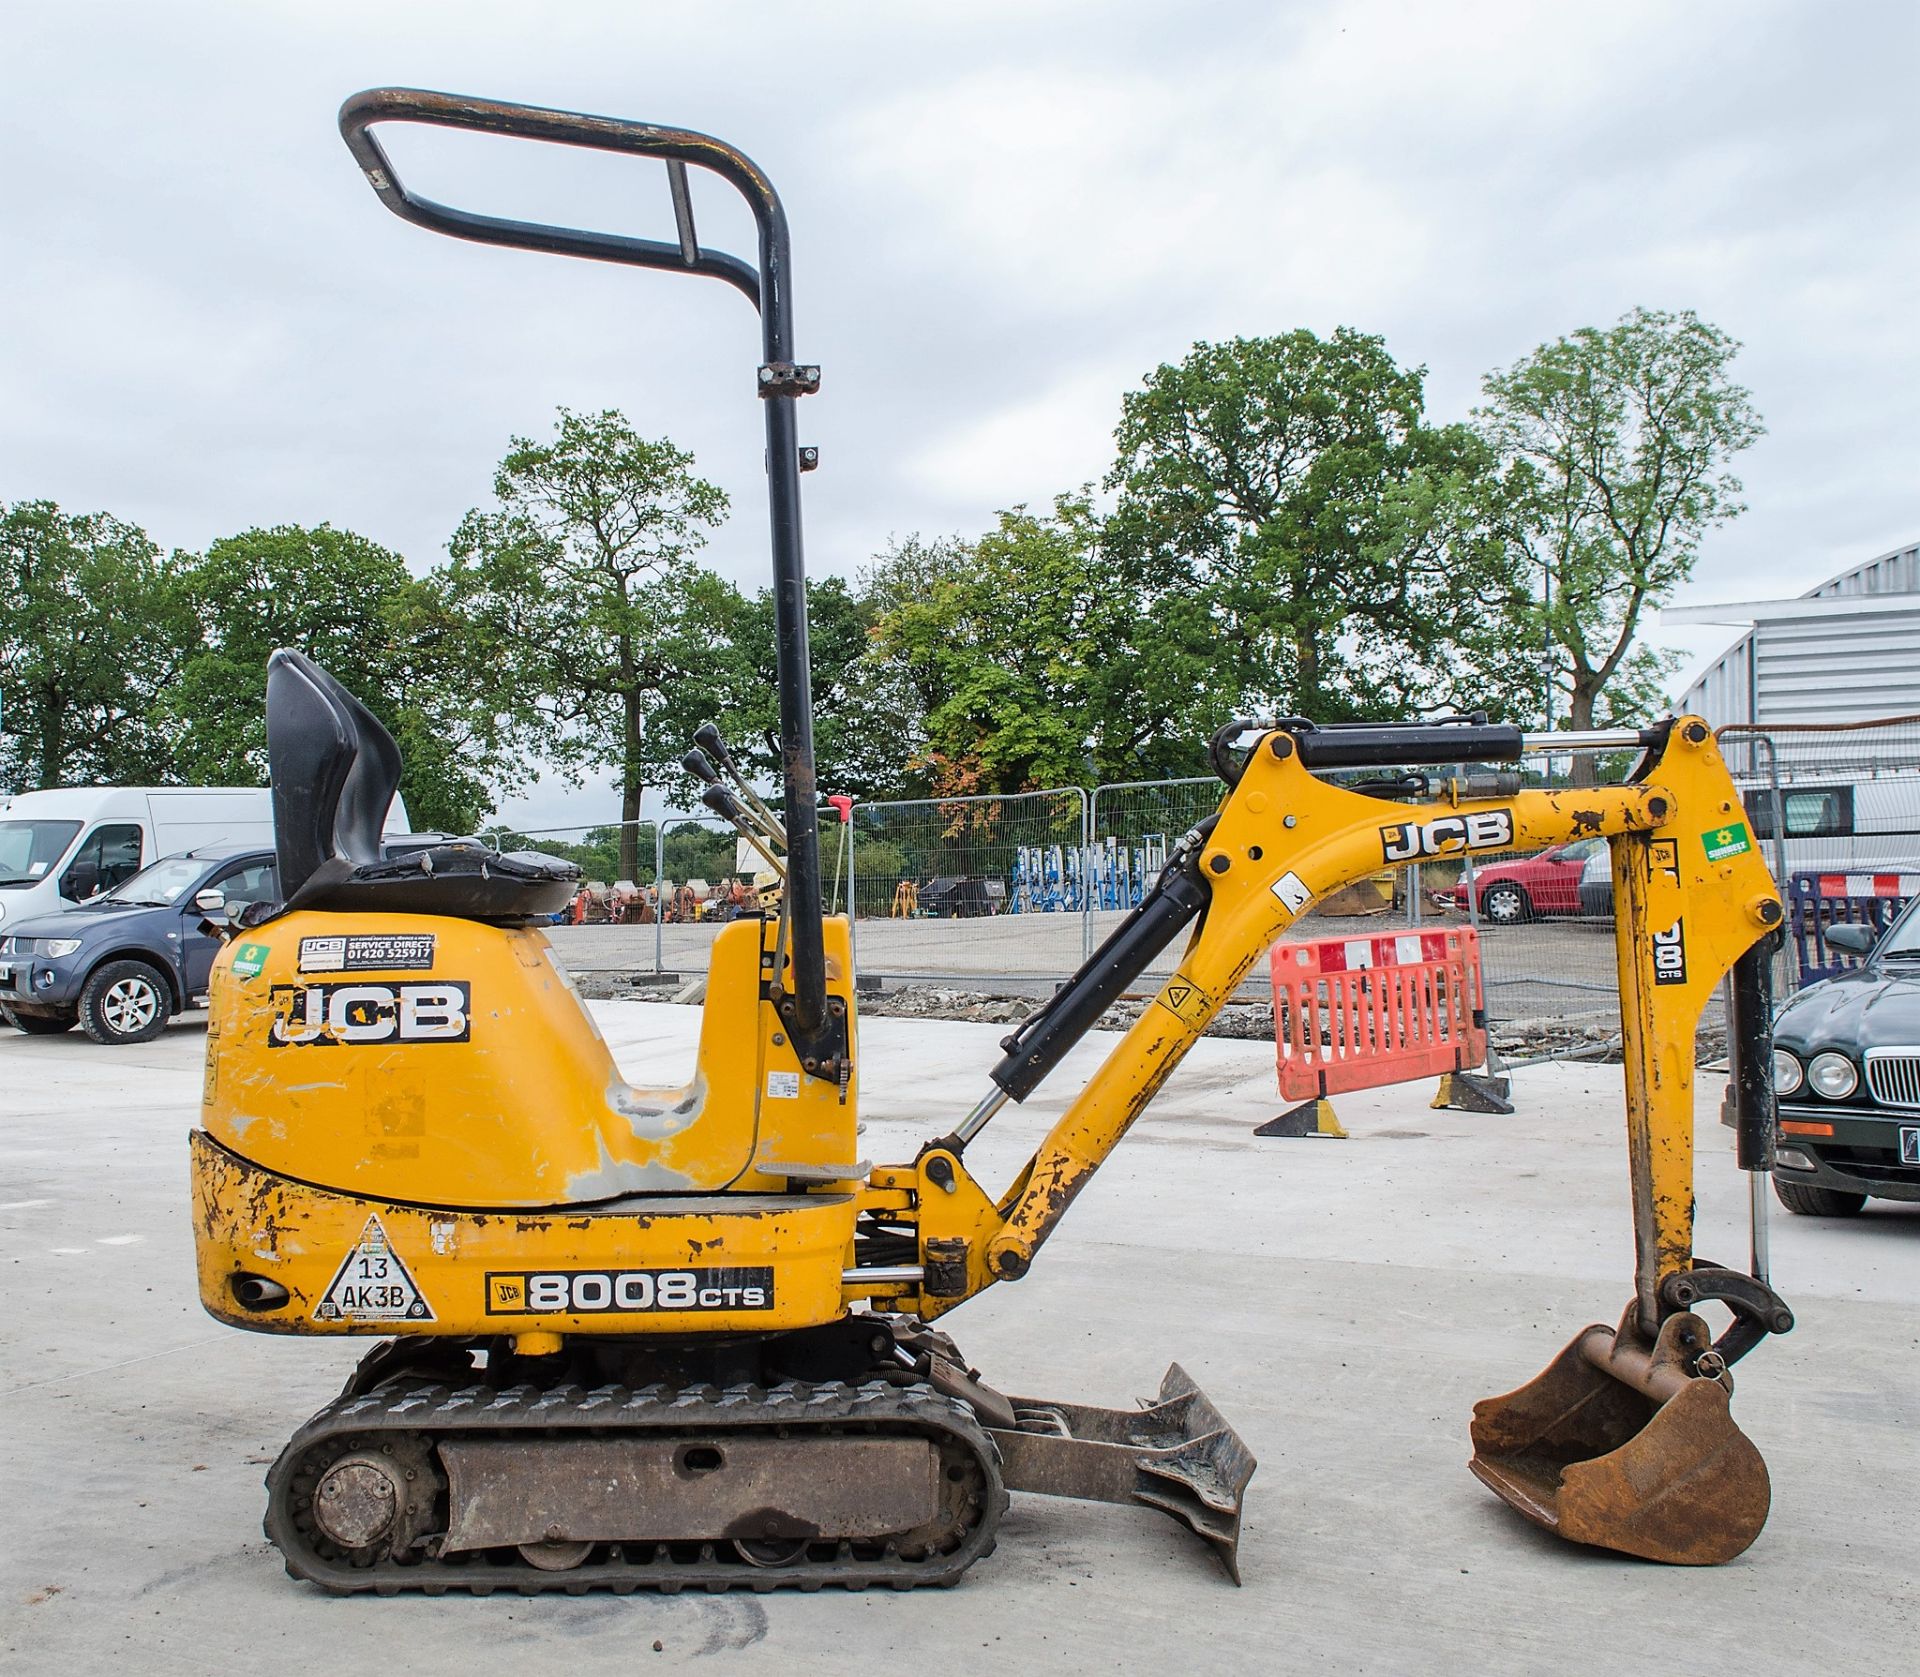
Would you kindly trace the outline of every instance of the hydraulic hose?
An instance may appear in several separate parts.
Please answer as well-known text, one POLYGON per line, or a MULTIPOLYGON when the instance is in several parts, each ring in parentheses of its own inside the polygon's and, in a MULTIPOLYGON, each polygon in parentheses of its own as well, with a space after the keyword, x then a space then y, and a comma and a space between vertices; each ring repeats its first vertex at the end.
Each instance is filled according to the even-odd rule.
POLYGON ((1772 1050, 1772 958, 1781 936, 1777 931, 1766 934, 1735 961, 1731 973, 1731 1049, 1737 1165, 1744 1172, 1768 1172, 1773 1167, 1775 1096, 1772 1050))

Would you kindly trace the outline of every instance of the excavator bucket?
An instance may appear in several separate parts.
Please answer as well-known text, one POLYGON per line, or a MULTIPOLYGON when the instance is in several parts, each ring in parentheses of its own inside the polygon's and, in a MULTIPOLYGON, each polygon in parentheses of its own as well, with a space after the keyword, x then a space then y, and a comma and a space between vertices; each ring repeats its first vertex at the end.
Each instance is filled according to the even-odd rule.
POLYGON ((1673 1564, 1710 1565, 1732 1560, 1749 1546, 1766 1522, 1771 1486, 1763 1458, 1730 1417, 1730 1378, 1691 1372, 1711 1340, 1702 1318, 1684 1311, 1668 1317, 1650 1348, 1635 1329, 1632 1309, 1617 1331, 1596 1325, 1585 1330, 1535 1379, 1512 1392, 1477 1403, 1471 1430, 1474 1474, 1527 1519, 1567 1539, 1673 1564))
POLYGON ((989 1427, 1001 1455, 1004 1480, 1008 1490, 1157 1508, 1182 1522, 1213 1547, 1229 1576, 1238 1585, 1237 1553, 1243 1493, 1257 1466, 1255 1458, 1187 1373, 1177 1363, 1167 1370, 1157 1399, 1131 1411, 1012 1397, 1014 1427, 989 1427))

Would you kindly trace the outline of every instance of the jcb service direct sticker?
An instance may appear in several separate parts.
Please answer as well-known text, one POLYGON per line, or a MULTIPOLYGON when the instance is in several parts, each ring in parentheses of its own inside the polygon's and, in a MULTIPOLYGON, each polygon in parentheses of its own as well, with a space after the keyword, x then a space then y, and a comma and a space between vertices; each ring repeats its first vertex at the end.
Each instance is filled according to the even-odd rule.
POLYGON ((374 935, 333 935, 301 938, 299 946, 298 969, 300 973, 327 973, 353 971, 430 970, 434 963, 436 938, 434 934, 382 934, 374 935))

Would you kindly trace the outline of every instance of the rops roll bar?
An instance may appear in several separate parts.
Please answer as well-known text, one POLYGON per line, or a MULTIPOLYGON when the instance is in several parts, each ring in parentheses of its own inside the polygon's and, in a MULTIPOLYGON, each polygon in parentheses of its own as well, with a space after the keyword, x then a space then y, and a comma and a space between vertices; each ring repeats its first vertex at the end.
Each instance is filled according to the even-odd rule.
POLYGON ((793 363, 789 234, 780 201, 766 175, 740 151, 710 136, 689 130, 413 89, 383 88, 360 92, 344 102, 338 119, 345 142, 383 204, 402 219, 454 238, 563 255, 723 279, 751 299, 760 313, 763 347, 757 390, 765 405, 782 756, 788 842, 786 907, 790 918, 792 967, 783 1007, 806 1065, 835 1057, 821 1037, 827 1027, 810 679, 795 400, 818 389, 820 369, 793 363), (405 188, 372 130, 386 121, 454 128, 663 160, 667 171, 678 239, 668 242, 483 215, 437 203, 405 188), (752 211, 758 231, 758 264, 699 245, 686 170, 703 167, 733 186, 752 211))

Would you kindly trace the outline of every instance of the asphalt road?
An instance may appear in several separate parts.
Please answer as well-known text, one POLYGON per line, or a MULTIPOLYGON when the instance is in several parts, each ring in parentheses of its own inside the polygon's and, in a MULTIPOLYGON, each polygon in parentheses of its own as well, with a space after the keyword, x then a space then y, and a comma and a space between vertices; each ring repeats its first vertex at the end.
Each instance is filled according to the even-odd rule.
MULTIPOLYGON (((1189 1369, 1257 1454, 1236 1591, 1190 1536, 1154 1512, 1017 1497, 996 1551, 951 1592, 651 1598, 332 1599, 287 1579, 259 1533, 264 1468, 299 1422, 338 1388, 354 1353, 346 1344, 240 1334, 207 1320, 194 1299, 184 1143, 196 1109, 205 1031, 189 1021, 148 1046, 109 1052, 81 1037, 0 1039, 0 1670, 40 1677, 264 1671, 335 1676, 670 1670, 717 1658, 738 1673, 897 1672, 917 1677, 1022 1672, 1505 1674, 1598 1670, 1615 1677, 1726 1667, 1750 1677, 1912 1668, 1920 1535, 1906 1502, 1920 1463, 1920 1207, 1875 1206, 1853 1223, 1776 1219, 1775 1280, 1799 1313, 1799 1328, 1742 1363, 1733 1413, 1772 1465, 1774 1513, 1756 1545, 1727 1567, 1682 1572, 1570 1546, 1522 1522, 1467 1474, 1471 1404, 1529 1378, 1586 1322, 1615 1320, 1629 1293, 1630 1240, 1617 1067, 1541 1066, 1517 1074, 1518 1115, 1499 1119, 1428 1110, 1424 1085, 1342 1098, 1349 1141, 1258 1141, 1250 1130, 1276 1109, 1270 1047, 1204 1040, 1069 1216, 1027 1280, 977 1298, 947 1322, 988 1379, 1028 1394, 1119 1404, 1152 1391, 1170 1359, 1189 1369)), ((997 1027, 873 1019, 862 1023, 863 1152, 878 1160, 909 1158, 981 1092, 997 1027)), ((630 1074, 651 1080, 686 1074, 699 1015, 692 1009, 609 1002, 595 1011, 630 1074)), ((969 1153, 984 1179, 1006 1181, 1111 1038, 1084 1043, 1025 1107, 1002 1113, 969 1153)), ((1699 1099, 1701 1250, 1729 1260, 1743 1251, 1743 1193, 1707 1080, 1699 1099)))

